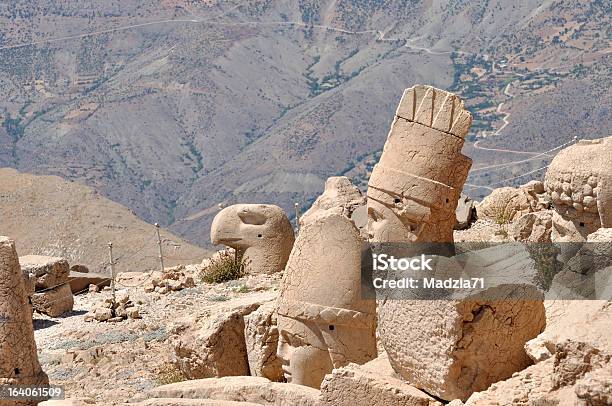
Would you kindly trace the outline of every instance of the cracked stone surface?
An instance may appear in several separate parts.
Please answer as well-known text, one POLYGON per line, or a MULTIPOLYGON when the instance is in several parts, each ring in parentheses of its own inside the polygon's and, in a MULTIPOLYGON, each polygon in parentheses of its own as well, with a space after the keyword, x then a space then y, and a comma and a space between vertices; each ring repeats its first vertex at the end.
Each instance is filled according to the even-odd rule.
POLYGON ((252 376, 261 376, 274 381, 279 382, 283 381, 283 373, 281 367, 281 361, 277 358, 276 354, 278 343, 278 333, 275 302, 270 302, 262 305, 256 311, 244 317, 245 323, 245 339, 250 372, 252 376))
MULTIPOLYGON (((0 385, 41 385, 48 384, 48 378, 39 364, 32 320, 32 312, 14 243, 6 237, 0 237, 0 385)), ((0 400, 0 406, 32 405, 37 402, 21 402, 9 400, 0 400)))

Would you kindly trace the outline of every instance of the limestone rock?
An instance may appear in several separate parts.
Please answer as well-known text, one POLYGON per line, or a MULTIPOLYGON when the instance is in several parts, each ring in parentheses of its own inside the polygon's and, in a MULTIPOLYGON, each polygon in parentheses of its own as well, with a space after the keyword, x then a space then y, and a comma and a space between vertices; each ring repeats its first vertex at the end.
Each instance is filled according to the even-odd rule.
POLYGON ((74 303, 73 295, 69 283, 62 284, 63 285, 50 289, 35 293, 31 296, 32 305, 35 311, 45 314, 51 317, 58 317, 65 313, 72 311, 74 303))
POLYGON ((22 271, 35 277, 36 279, 36 288, 39 289, 51 288, 59 285, 65 283, 68 279, 70 268, 68 262, 62 258, 34 255, 27 255, 20 258, 20 262, 22 271))
POLYGON ((174 399, 159 398, 157 399, 150 399, 133 404, 136 406, 257 406, 257 403, 237 401, 214 400, 206 399, 182 399, 178 398, 174 399))
POLYGON ((526 350, 529 356, 536 362, 554 355, 555 349, 557 345, 569 339, 583 342, 608 353, 612 353, 612 338, 609 333, 609 325, 612 318, 612 305, 609 301, 599 300, 551 300, 545 302, 546 308, 546 328, 540 335, 527 343, 526 350))
POLYGON ((96 308, 94 312, 94 316, 95 320, 100 321, 106 321, 112 318, 113 316, 112 310, 108 308, 104 308, 100 307, 96 308))
POLYGON ((588 372, 581 378, 576 383, 574 390, 575 393, 580 400, 586 404, 596 406, 606 406, 612 404, 612 363, 608 363, 601 368, 588 372))
POLYGON ((288 382, 319 388, 325 374, 350 362, 362 364, 376 357, 375 322, 375 301, 362 298, 361 292, 361 255, 365 243, 353 222, 345 216, 333 213, 307 224, 301 229, 288 262, 282 283, 277 312, 279 336, 278 355, 283 364, 283 371, 288 382))
POLYGON ((75 264, 70 266, 70 272, 87 273, 89 273, 89 269, 87 266, 79 264, 75 264))
POLYGON ((545 182, 546 190, 550 194, 554 207, 565 219, 573 222, 580 233, 584 237, 601 227, 607 228, 612 226, 612 167, 609 162, 612 155, 612 137, 593 140, 581 140, 577 143, 559 152, 552 161, 545 175, 545 182))
POLYGON ((465 108, 462 100, 454 94, 428 86, 417 85, 405 90, 400 102, 379 162, 375 166, 368 183, 368 231, 373 241, 382 242, 434 241, 443 242, 452 242, 456 207, 472 161, 461 153, 464 139, 471 125, 472 116, 465 108))
POLYGON ((80 293, 88 290, 89 286, 93 284, 101 288, 105 286, 110 286, 111 280, 109 276, 104 274, 91 272, 84 273, 80 272, 72 271, 69 274, 68 280, 71 290, 75 294, 80 293))
POLYGON ((504 187, 493 190, 481 203, 476 206, 478 218, 484 218, 493 220, 500 224, 504 224, 509 223, 518 219, 525 214, 535 211, 538 206, 537 200, 526 190, 522 188, 504 187))
POLYGON ((510 405, 518 404, 533 405, 558 405, 606 405, 599 402, 609 396, 609 392, 605 392, 605 383, 601 385, 599 379, 606 377, 610 369, 610 356, 587 344, 570 340, 557 344, 554 357, 548 359, 515 374, 509 379, 495 383, 485 391, 472 394, 466 402, 466 406, 510 405))
POLYGON ((72 399, 56 400, 50 400, 42 402, 37 405, 41 406, 88 406, 97 404, 92 399, 84 398, 70 398, 72 399))
POLYGON ((534 242, 542 243, 551 242, 551 236, 553 224, 553 211, 549 210, 545 210, 524 214, 513 223, 510 233, 512 237, 515 241, 534 242))
POLYGON ((279 206, 260 204, 238 204, 226 208, 220 211, 214 219, 211 226, 211 240, 214 245, 223 244, 235 249, 248 260, 249 271, 256 274, 272 274, 283 270, 292 248, 295 237, 292 226, 283 210, 279 206))
POLYGON ((315 389, 299 385, 272 382, 262 377, 236 376, 234 377, 227 377, 193 380, 160 386, 151 390, 147 395, 152 398, 209 399, 223 401, 240 401, 256 403, 260 405, 289 406, 317 406, 320 392, 315 389))
POLYGON ((462 230, 468 228, 472 222, 476 220, 476 215, 475 202, 469 197, 465 195, 461 194, 455 211, 456 221, 454 228, 456 230, 462 230))
POLYGON ((188 321, 189 327, 184 333, 171 337, 176 366, 190 379, 196 379, 216 377, 245 375, 249 375, 249 367, 245 337, 245 326, 244 317, 256 310, 264 303, 274 298, 273 294, 268 293, 245 298, 245 302, 237 306, 225 309, 212 316, 188 321))
POLYGON ((445 269, 448 275, 463 275, 466 270, 481 269, 488 286, 481 292, 476 290, 449 292, 445 299, 433 300, 398 300, 384 296, 382 291, 379 299, 379 334, 392 366, 410 384, 432 395, 445 400, 459 399, 464 400, 473 392, 486 389, 491 383, 506 378, 528 366, 531 362, 523 347, 526 342, 535 337, 544 329, 545 317, 542 295, 533 283, 537 274, 529 254, 521 244, 515 244, 489 248, 476 253, 464 254, 451 258, 440 257, 431 275, 444 280, 447 276, 441 271, 445 269))
POLYGON ((253 376, 262 376, 272 381, 281 382, 283 379, 283 373, 281 367, 281 363, 276 354, 278 343, 278 331, 275 311, 276 305, 275 301, 264 304, 258 309, 245 317, 245 340, 250 373, 253 376))
MULTIPOLYGON (((38 360, 32 321, 32 315, 28 301, 18 257, 13 241, 5 237, 0 237, 0 376, 0 386, 9 385, 48 385, 48 377, 42 370, 38 360)), ((26 401, 21 402, 0 399, 0 406, 27 406, 36 404, 38 402, 26 401)))
MULTIPOLYGON (((359 189, 351 183, 351 181, 345 176, 329 177, 325 184, 325 189, 322 195, 318 197, 309 210, 304 213, 300 218, 300 225, 303 226, 319 218, 332 213, 343 215, 351 219, 354 212, 361 207, 365 206, 366 200, 359 189)), ((356 224, 357 227, 363 226, 366 224, 356 224)))
POLYGON ((332 373, 326 376, 321 386, 321 401, 320 406, 431 406, 443 405, 433 398, 402 380, 392 376, 394 371, 385 356, 382 363, 377 359, 361 366, 353 364, 332 371, 332 373))

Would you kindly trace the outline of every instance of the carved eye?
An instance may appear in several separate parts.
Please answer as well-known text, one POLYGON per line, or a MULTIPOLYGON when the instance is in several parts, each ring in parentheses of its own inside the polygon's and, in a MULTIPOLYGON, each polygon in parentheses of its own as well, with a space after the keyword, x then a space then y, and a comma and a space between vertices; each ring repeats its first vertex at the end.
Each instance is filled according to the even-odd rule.
POLYGON ((257 225, 261 225, 265 224, 266 220, 266 216, 262 213, 258 213, 253 211, 247 210, 243 210, 238 213, 239 218, 241 219, 244 224, 257 225))

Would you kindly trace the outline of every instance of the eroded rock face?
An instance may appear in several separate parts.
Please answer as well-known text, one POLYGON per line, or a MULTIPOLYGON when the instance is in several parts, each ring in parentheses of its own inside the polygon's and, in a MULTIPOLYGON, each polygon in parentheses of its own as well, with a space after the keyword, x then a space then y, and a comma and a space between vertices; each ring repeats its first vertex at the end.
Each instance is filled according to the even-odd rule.
POLYGON ((374 168, 368 184, 368 230, 373 241, 382 242, 432 241, 453 242, 453 227, 456 221, 455 212, 459 196, 471 165, 471 159, 461 154, 464 138, 471 126, 472 116, 464 107, 463 101, 455 95, 429 86, 418 85, 405 90, 401 100, 380 160, 374 168))
POLYGON ((36 279, 36 289, 53 288, 67 281, 70 270, 68 262, 63 258, 33 255, 28 255, 20 257, 21 270, 36 279))
POLYGON ((276 354, 278 343, 278 333, 275 302, 270 302, 264 304, 258 309, 245 317, 245 337, 250 374, 253 376, 261 376, 276 382, 283 381, 283 373, 281 367, 281 363, 276 354))
POLYGON ((74 303, 74 299, 70 285, 67 283, 39 293, 34 293, 31 298, 33 308, 37 311, 52 317, 58 317, 65 313, 72 311, 74 303))
MULTIPOLYGON (((7 385, 43 385, 48 384, 48 377, 42 370, 38 360, 36 345, 34 338, 31 310, 18 258, 13 241, 5 237, 0 237, 0 386, 7 385)), ((38 402, 21 402, 0 399, 0 406, 34 405, 38 402)))
POLYGON ((361 364, 376 356, 375 322, 375 301, 362 299, 360 285, 361 265, 361 254, 364 242, 352 221, 343 215, 331 214, 303 226, 287 264, 278 304, 278 323, 279 335, 278 356, 283 364, 283 371, 288 382, 319 388, 325 374, 350 362, 361 364))
POLYGON ((236 249, 238 253, 244 255, 248 260, 249 271, 256 274, 264 273, 269 274, 282 271, 284 268, 292 248, 295 237, 293 229, 284 211, 279 206, 262 204, 237 204, 221 210, 214 219, 211 228, 211 240, 214 245, 222 244, 236 249))
MULTIPOLYGON (((303 226, 311 222, 328 214, 340 214, 353 219, 353 214, 359 209, 366 205, 366 200, 359 189, 351 183, 351 181, 345 176, 329 177, 325 184, 325 189, 322 195, 319 196, 308 211, 303 214, 300 219, 300 225, 303 226)), ((356 223, 357 228, 366 224, 360 224, 359 219, 356 223)))
POLYGON ((609 376, 611 367, 610 356, 587 344, 580 342, 568 340, 557 344, 554 357, 538 363, 519 372, 509 379, 495 383, 485 391, 472 394, 466 402, 466 406, 510 405, 516 404, 527 405, 609 405, 610 392, 605 390, 610 387, 610 383, 603 381, 609 376))
POLYGON ((545 182, 546 190, 550 194, 554 207, 564 218, 573 222, 584 237, 601 227, 612 227, 612 166, 609 161, 612 154, 612 136, 595 140, 581 140, 577 143, 559 152, 552 161, 545 175, 545 182))

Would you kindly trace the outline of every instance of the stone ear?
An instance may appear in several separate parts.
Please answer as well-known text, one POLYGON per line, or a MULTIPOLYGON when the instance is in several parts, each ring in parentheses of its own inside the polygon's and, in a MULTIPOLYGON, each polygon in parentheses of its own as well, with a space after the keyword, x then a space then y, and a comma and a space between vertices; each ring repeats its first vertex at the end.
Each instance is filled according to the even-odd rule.
POLYGON ((244 224, 255 225, 262 225, 266 223, 267 217, 265 214, 253 211, 246 209, 238 211, 238 215, 244 224))

